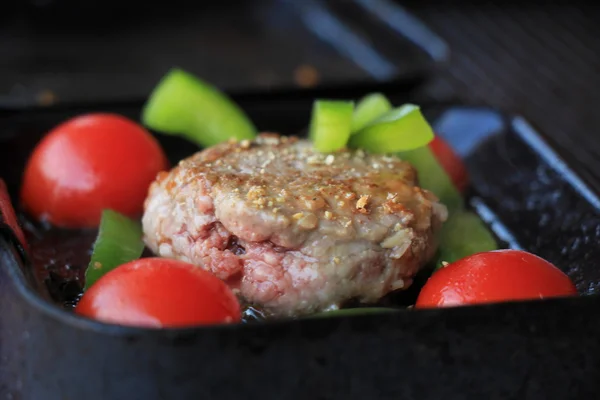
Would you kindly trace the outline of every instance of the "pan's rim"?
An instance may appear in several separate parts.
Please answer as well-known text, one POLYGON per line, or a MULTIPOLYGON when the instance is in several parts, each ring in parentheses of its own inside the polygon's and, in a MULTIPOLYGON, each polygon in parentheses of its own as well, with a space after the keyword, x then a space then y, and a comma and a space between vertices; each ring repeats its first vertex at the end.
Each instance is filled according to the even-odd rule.
MULTIPOLYGON (((506 308, 513 309, 520 307, 551 307, 557 303, 562 303, 582 306, 591 303, 600 305, 600 294, 588 294, 576 297, 558 298, 524 301, 517 301, 439 309, 430 309, 420 310, 402 309, 394 313, 375 314, 352 316, 343 316, 327 319, 315 319, 311 318, 278 320, 256 323, 166 328, 147 328, 116 325, 85 318, 49 302, 33 289, 23 272, 28 266, 28 261, 19 250, 18 241, 10 229, 4 225, 0 228, 0 268, 5 269, 18 294, 30 307, 48 317, 73 328, 107 335, 131 338, 152 335, 172 337, 195 335, 217 331, 222 332, 241 330, 248 332, 271 327, 320 323, 326 323, 335 319, 341 323, 348 320, 385 321, 398 324, 417 315, 426 315, 433 316, 442 314, 447 317, 464 313, 474 309, 486 309, 490 312, 506 308)), ((431 105, 449 109, 456 108, 481 109, 495 112, 502 117, 505 124, 561 174, 595 209, 600 210, 600 198, 588 183, 583 180, 563 159, 538 130, 522 115, 499 110, 493 107, 453 102, 445 103, 431 103, 431 105)), ((139 106, 141 102, 137 102, 126 103, 139 106)))

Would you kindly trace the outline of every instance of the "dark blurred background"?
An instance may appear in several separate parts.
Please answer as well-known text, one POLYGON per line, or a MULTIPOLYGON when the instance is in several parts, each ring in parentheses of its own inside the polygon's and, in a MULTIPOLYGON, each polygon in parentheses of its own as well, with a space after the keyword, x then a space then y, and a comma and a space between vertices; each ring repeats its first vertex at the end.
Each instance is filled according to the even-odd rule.
POLYGON ((0 7, 0 107, 46 106, 70 102, 142 99, 171 66, 180 66, 232 92, 257 92, 361 84, 400 85, 398 90, 410 90, 412 98, 485 104, 525 115, 585 174, 598 176, 600 153, 600 113, 596 110, 600 100, 600 10, 595 4, 582 2, 452 1, 338 0, 223 0, 212 2, 173 0, 166 2, 123 0, 5 0, 0 7))
MULTIPOLYGON (((169 68, 177 66, 187 69, 227 90, 251 91, 375 81, 384 82, 425 75, 435 61, 427 51, 420 51, 429 44, 413 44, 379 18, 371 1, 319 0, 271 0, 200 2, 173 0, 165 2, 112 1, 39 0, 24 2, 11 2, 13 11, 2 13, 0 52, 3 56, 0 72, 0 93, 5 101, 13 104, 46 103, 57 101, 104 100, 123 98, 142 98, 169 68)), ((403 15, 409 14, 395 7, 403 15)), ((383 6, 394 3, 385 1, 383 6)))

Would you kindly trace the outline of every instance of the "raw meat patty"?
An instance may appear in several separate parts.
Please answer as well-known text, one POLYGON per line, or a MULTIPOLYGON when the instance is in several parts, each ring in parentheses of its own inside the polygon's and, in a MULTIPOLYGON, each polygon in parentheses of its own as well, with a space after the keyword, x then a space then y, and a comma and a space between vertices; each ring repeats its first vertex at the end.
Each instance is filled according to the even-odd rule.
POLYGON ((345 301, 353 298, 365 302, 374 302, 391 291, 408 287, 417 271, 433 256, 437 246, 434 236, 447 216, 447 210, 433 194, 418 187, 416 171, 410 164, 392 156, 368 154, 360 150, 323 154, 313 151, 310 141, 273 134, 261 134, 255 141, 229 142, 209 148, 181 161, 173 170, 160 174, 151 186, 145 204, 143 226, 146 244, 159 256, 184 260, 212 272, 220 278, 229 282, 243 300, 262 307, 275 316, 294 316, 336 308, 345 301))

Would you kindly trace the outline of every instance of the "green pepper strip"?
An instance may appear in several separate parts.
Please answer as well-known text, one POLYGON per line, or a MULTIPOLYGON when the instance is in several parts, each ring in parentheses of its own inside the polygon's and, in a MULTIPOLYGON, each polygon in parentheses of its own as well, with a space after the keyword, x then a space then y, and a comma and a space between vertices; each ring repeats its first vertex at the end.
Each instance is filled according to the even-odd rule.
POLYGON ((143 252, 144 246, 142 239, 142 231, 140 223, 130 219, 112 210, 103 210, 98 236, 94 244, 91 260, 85 273, 85 290, 89 289, 97 280, 110 271, 121 265, 139 258, 143 252))
POLYGON ((247 139, 252 139, 256 136, 257 130, 251 121, 238 105, 215 87, 180 69, 174 69, 167 73, 154 89, 144 107, 142 115, 142 122, 148 127, 165 134, 180 135, 201 146, 208 147, 232 139, 240 140, 247 139))

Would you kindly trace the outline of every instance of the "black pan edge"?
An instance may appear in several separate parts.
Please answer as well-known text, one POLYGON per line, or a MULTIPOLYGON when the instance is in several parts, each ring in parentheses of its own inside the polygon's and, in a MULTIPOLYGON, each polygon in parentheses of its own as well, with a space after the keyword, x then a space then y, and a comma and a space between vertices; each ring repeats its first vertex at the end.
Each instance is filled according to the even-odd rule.
MULTIPOLYGON (((311 101, 317 98, 358 98, 370 92, 380 92, 385 94, 398 96, 399 93, 408 96, 416 89, 418 85, 426 80, 426 76, 420 73, 410 74, 410 79, 390 82, 372 82, 322 85, 318 87, 308 88, 280 88, 249 90, 235 90, 227 91, 227 95, 240 104, 252 103, 256 101, 264 102, 289 101, 311 101)), ((0 116, 13 116, 18 113, 39 112, 51 112, 88 109, 100 109, 108 107, 138 107, 146 102, 147 98, 139 98, 124 98, 113 101, 95 101, 91 100, 71 102, 59 102, 51 105, 27 104, 23 105, 10 102, 5 102, 0 99, 0 116)), ((435 105, 456 105, 456 100, 449 100, 442 103, 438 101, 435 105)))
MULTIPOLYGON (((13 258, 14 262, 0 266, 8 270, 9 275, 19 294, 31 308, 59 322, 79 329, 93 331, 105 334, 130 337, 162 332, 169 336, 187 335, 198 332, 207 331, 226 331, 241 328, 237 325, 201 327, 178 329, 167 329, 159 330, 116 326, 86 319, 66 311, 47 301, 34 291, 23 272, 27 271, 28 267, 19 262, 18 258, 13 258)), ((505 120, 523 140, 539 154, 576 189, 578 193, 597 209, 599 209, 600 199, 596 193, 566 164, 558 154, 536 130, 521 116, 502 115, 505 120)), ((15 241, 12 234, 7 234, 6 229, 0 231, 0 250, 0 251, 20 254, 19 249, 14 246, 15 241)), ((555 302, 563 302, 571 304, 590 302, 596 302, 600 299, 599 295, 589 295, 574 299, 560 299, 541 302, 540 307, 552 307, 555 302)), ((395 315, 373 315, 358 317, 339 317, 340 321, 356 318, 373 318, 373 321, 391 319, 404 314, 415 315, 412 310, 403 310, 395 315)), ((312 323, 308 320, 292 321, 272 321, 262 324, 267 326, 312 323)), ((497 308, 510 307, 520 307, 532 302, 516 302, 505 304, 499 304, 487 306, 491 311, 497 308)), ((463 312, 474 307, 465 307, 461 309, 447 309, 436 312, 451 314, 463 312)), ((256 325, 244 325, 241 329, 252 330, 256 325)), ((485 107, 469 107, 473 108, 490 109, 485 107)), ((519 247, 516 242, 514 247, 519 247)))

